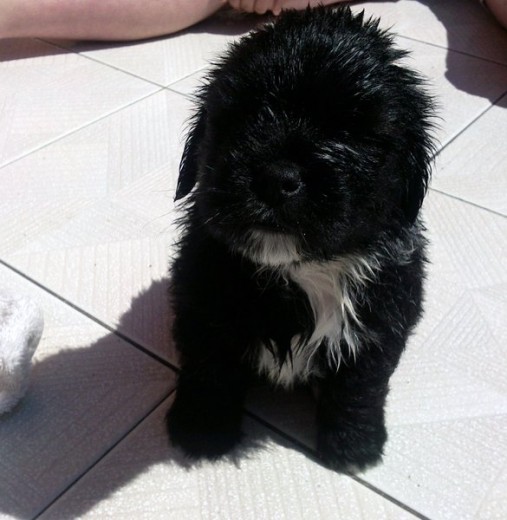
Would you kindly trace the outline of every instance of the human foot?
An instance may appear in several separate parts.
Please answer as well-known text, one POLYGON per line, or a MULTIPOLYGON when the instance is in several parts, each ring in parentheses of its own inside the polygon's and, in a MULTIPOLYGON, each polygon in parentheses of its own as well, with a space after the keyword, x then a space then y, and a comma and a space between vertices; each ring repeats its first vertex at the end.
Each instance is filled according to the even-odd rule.
POLYGON ((229 0, 229 5, 235 9, 251 13, 264 14, 271 11, 274 15, 279 15, 283 9, 291 9, 302 10, 308 7, 314 7, 320 5, 329 5, 345 1, 346 0, 229 0))

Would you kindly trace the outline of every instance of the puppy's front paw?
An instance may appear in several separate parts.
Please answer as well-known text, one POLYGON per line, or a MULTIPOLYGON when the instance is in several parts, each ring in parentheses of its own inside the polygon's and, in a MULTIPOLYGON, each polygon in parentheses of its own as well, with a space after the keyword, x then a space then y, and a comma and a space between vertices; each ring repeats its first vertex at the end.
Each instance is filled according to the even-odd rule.
POLYGON ((240 441, 242 437, 241 428, 241 410, 230 411, 216 405, 205 408, 200 407, 193 407, 191 402, 177 398, 173 406, 169 411, 167 417, 167 428, 172 443, 180 448, 190 459, 198 459, 205 458, 213 460, 217 459, 231 451, 240 441))
POLYGON ((387 439, 387 434, 383 424, 341 424, 336 426, 321 426, 318 431, 317 447, 318 455, 327 466, 344 473, 359 473, 377 464, 381 461, 384 445, 387 439))

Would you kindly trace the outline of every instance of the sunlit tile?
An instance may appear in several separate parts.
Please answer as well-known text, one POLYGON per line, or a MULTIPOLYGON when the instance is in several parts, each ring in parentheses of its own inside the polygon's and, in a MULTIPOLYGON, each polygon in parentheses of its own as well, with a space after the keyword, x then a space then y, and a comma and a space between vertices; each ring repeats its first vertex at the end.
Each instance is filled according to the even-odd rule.
POLYGON ((56 139, 157 90, 156 86, 93 61, 46 43, 33 40, 2 40, 0 47, 0 153, 0 166, 28 153, 56 139))

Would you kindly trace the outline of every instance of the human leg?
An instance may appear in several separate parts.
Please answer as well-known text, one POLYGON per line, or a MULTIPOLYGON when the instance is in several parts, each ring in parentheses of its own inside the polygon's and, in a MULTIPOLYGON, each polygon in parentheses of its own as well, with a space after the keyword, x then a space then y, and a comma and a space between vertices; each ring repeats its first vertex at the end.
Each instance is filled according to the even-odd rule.
POLYGON ((208 17, 226 4, 226 0, 148 0, 144 2, 137 0, 88 0, 84 1, 68 0, 0 0, 0 38, 27 37, 90 40, 136 40, 176 32, 192 25, 208 17))
POLYGON ((277 15, 284 9, 293 9, 302 10, 309 6, 314 7, 318 5, 329 5, 345 1, 347 0, 229 0, 229 4, 234 8, 242 11, 260 14, 271 12, 277 15))
POLYGON ((483 2, 495 17, 500 24, 505 28, 507 28, 507 0, 485 0, 483 2))

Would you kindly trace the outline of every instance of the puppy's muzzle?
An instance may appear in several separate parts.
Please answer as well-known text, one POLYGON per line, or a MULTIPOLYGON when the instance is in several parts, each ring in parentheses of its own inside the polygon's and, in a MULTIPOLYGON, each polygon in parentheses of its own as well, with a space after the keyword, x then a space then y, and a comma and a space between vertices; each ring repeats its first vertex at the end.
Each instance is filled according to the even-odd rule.
POLYGON ((256 194, 263 202, 272 207, 278 206, 296 197, 302 191, 303 185, 301 168, 297 164, 286 161, 279 161, 268 165, 262 168, 256 176, 252 184, 253 190, 256 194))

